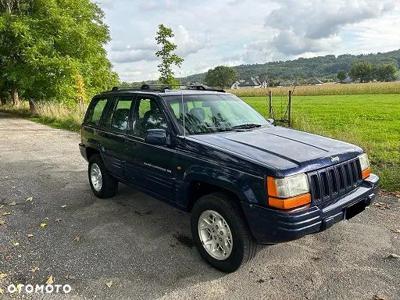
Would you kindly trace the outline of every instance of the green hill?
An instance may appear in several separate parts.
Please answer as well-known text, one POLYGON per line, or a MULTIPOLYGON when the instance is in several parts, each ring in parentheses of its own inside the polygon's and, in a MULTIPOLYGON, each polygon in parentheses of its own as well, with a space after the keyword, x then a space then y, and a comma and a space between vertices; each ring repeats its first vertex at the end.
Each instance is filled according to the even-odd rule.
MULTIPOLYGON (((399 67, 400 65, 400 50, 390 52, 361 55, 354 55, 346 54, 337 56, 333 55, 320 56, 311 58, 301 58, 289 61, 279 61, 262 64, 241 65, 233 67, 237 70, 238 75, 241 80, 250 81, 252 77, 258 77, 262 80, 268 78, 283 83, 296 81, 300 83, 305 83, 317 80, 324 81, 335 81, 338 72, 342 70, 348 72, 353 62, 362 60, 375 64, 388 63, 392 63, 399 67)), ((191 75, 180 80, 184 84, 191 82, 203 82, 205 77, 205 73, 191 75)))

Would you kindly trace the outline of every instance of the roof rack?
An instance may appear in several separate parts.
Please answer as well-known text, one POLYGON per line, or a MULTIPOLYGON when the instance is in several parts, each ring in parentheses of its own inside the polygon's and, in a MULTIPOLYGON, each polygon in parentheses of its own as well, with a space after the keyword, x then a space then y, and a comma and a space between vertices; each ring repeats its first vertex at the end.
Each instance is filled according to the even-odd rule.
POLYGON ((163 92, 167 89, 170 89, 170 87, 165 85, 155 85, 143 84, 143 85, 136 87, 131 87, 123 88, 116 86, 115 86, 110 90, 113 91, 145 91, 143 90, 150 91, 156 91, 163 92))
POLYGON ((221 89, 217 89, 208 87, 204 85, 172 85, 148 84, 144 84, 139 87, 121 88, 117 86, 113 87, 110 91, 144 91, 165 92, 168 90, 173 90, 173 88, 177 88, 179 90, 193 90, 206 91, 225 92, 225 90, 221 89))
POLYGON ((213 88, 203 85, 190 85, 185 89, 192 90, 197 90, 212 91, 221 92, 225 92, 225 90, 221 89, 217 89, 213 88))

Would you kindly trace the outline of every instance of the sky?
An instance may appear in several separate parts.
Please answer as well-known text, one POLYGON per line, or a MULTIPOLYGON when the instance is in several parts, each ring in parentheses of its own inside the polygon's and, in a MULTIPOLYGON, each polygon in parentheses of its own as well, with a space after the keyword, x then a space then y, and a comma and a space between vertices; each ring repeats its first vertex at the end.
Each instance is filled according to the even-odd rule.
POLYGON ((173 41, 178 46, 177 54, 184 58, 183 66, 175 71, 176 76, 181 77, 206 71, 219 65, 233 66, 243 64, 265 63, 271 61, 295 59, 301 57, 311 57, 330 54, 357 54, 383 52, 400 49, 400 0, 383 0, 379 1, 365 0, 249 0, 204 0, 200 1, 186 0, 95 0, 105 13, 105 22, 109 27, 111 40, 106 46, 109 59, 122 81, 143 81, 159 78, 157 67, 159 62, 154 53, 158 50, 154 37, 160 23, 172 28, 175 34, 173 41))

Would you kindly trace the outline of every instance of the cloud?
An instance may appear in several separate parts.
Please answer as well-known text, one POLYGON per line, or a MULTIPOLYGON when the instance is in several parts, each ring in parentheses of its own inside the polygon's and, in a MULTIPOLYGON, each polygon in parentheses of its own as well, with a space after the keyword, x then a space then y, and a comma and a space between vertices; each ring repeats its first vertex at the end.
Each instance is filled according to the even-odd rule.
MULTIPOLYGON (((113 43, 110 49, 110 57, 113 62, 118 63, 129 63, 141 61, 153 61, 158 59, 155 55, 155 53, 160 47, 154 39, 147 38, 132 44, 125 44, 121 41, 113 43)), ((179 25, 175 31, 175 35, 172 40, 178 47, 176 53, 182 57, 186 57, 199 51, 207 46, 207 41, 206 37, 198 35, 198 36, 191 35, 189 31, 182 25, 179 25)))
POLYGON ((177 53, 185 59, 181 69, 175 69, 177 76, 186 75, 204 71, 219 65, 230 65, 260 63, 278 60, 285 60, 319 55, 351 53, 357 54, 399 49, 400 6, 397 0, 357 0, 353 1, 337 0, 223 0, 219 1, 205 0, 201 1, 187 0, 94 0, 105 10, 106 22, 110 29, 112 41, 107 45, 108 55, 115 69, 124 80, 141 81, 158 77, 157 67, 158 61, 154 54, 157 48, 154 38, 158 25, 163 24, 172 28, 175 34, 174 41, 178 46, 177 53))
POLYGON ((162 11, 168 9, 176 9, 182 7, 182 5, 186 3, 182 0, 147 0, 145 1, 139 1, 139 8, 145 11, 162 11))
POLYGON ((309 52, 319 52, 329 50, 340 42, 340 38, 336 37, 329 37, 316 39, 310 38, 306 36, 300 36, 292 31, 288 30, 282 30, 279 34, 275 36, 269 44, 269 46, 275 49, 281 53, 285 55, 298 55, 309 52))
POLYGON ((113 62, 118 63, 129 63, 141 61, 154 61, 156 58, 154 54, 157 50, 157 46, 155 42, 149 39, 145 39, 138 42, 133 45, 129 44, 124 44, 122 41, 114 43, 113 44, 110 49, 110 57, 113 62))
POLYGON ((179 25, 177 29, 175 34, 174 41, 178 46, 177 50, 177 54, 185 57, 191 54, 197 53, 199 51, 207 47, 208 41, 206 36, 198 34, 196 35, 191 34, 183 25, 179 25))
POLYGON ((134 45, 128 44, 126 44, 121 41, 113 43, 111 47, 111 51, 116 52, 122 52, 134 50, 139 50, 146 51, 148 50, 155 51, 157 48, 155 40, 153 40, 148 38, 141 41, 135 42, 135 44, 134 45))
POLYGON ((114 4, 113 0, 97 0, 93 2, 95 3, 101 7, 106 10, 112 10, 114 8, 114 4))
POLYGON ((394 6, 393 2, 387 1, 372 1, 368 0, 354 1, 334 0, 297 1, 288 0, 280 2, 281 6, 270 13, 267 17, 265 23, 266 27, 274 29, 276 32, 271 44, 278 51, 287 55, 296 55, 311 51, 312 52, 319 52, 334 47, 338 40, 335 36, 347 25, 351 24, 355 24, 365 20, 376 18, 391 10, 394 6))
POLYGON ((154 52, 149 51, 132 49, 133 50, 121 51, 111 53, 111 61, 117 63, 129 63, 141 61, 152 61, 156 60, 156 57, 154 56, 154 52))

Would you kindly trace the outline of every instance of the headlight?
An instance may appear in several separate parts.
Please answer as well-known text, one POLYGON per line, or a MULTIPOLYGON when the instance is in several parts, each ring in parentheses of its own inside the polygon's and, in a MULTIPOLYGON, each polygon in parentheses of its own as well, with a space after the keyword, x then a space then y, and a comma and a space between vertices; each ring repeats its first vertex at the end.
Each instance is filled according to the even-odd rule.
POLYGON ((267 177, 268 203, 270 206, 282 209, 289 209, 301 206, 310 203, 311 199, 309 192, 310 190, 307 175, 303 173, 300 174, 282 178, 267 177))
POLYGON ((299 195, 305 193, 309 191, 308 177, 304 174, 299 174, 297 175, 296 175, 279 179, 275 179, 276 190, 277 192, 275 196, 282 198, 287 198, 299 195))
POLYGON ((362 178, 364 179, 368 177, 371 173, 370 163, 368 157, 366 153, 365 153, 358 156, 361 168, 362 174, 362 178))

